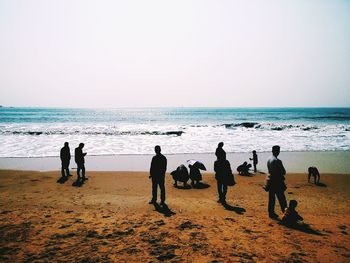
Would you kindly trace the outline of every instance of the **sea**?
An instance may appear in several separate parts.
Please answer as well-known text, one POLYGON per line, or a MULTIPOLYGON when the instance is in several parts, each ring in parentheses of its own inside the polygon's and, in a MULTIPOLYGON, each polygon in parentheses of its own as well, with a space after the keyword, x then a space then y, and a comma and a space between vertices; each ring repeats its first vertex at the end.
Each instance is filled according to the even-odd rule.
POLYGON ((274 144, 280 145, 282 151, 350 151, 350 108, 138 108, 92 109, 46 108, 0 107, 0 157, 41 157, 58 156, 61 148, 65 142, 69 142, 71 151, 82 141, 85 145, 84 151, 92 155, 154 154, 154 145, 160 145, 164 154, 199 153, 213 153, 220 141, 224 142, 224 149, 228 152, 250 152, 254 150, 261 152, 268 152, 274 144))

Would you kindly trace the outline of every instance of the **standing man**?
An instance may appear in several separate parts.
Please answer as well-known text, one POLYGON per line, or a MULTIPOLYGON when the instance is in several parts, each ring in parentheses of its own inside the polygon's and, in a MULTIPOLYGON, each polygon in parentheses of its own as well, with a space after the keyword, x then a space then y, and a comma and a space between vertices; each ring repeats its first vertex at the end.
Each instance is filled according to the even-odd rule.
POLYGON ((217 155, 217 159, 214 163, 215 178, 217 181, 217 186, 218 194, 219 198, 217 202, 226 205, 226 199, 227 189, 228 187, 226 181, 227 183, 227 177, 232 174, 232 172, 230 164, 228 160, 226 160, 226 153, 223 151, 219 151, 217 155))
POLYGON ((65 142, 63 148, 61 148, 60 153, 61 164, 62 164, 61 168, 61 172, 62 178, 66 177, 71 176, 69 171, 69 167, 71 156, 70 152, 69 143, 67 142, 65 142))
POLYGON ((215 152, 215 154, 218 160, 220 155, 220 157, 224 155, 222 155, 223 153, 226 157, 226 153, 224 149, 223 148, 224 144, 223 142, 219 142, 215 152))
POLYGON ((87 153, 83 153, 82 150, 84 146, 84 143, 80 143, 78 147, 76 148, 75 149, 75 161, 77 165, 77 173, 78 179, 77 177, 78 182, 80 180, 84 181, 86 180, 85 173, 85 162, 84 158, 87 153), (81 177, 80 174, 80 170, 81 172, 81 177))
POLYGON ((161 201, 160 205, 165 206, 165 175, 167 167, 167 160, 165 156, 161 154, 161 148, 158 144, 156 147, 155 145, 155 152, 156 154, 152 159, 150 170, 150 174, 149 178, 151 178, 152 182, 152 198, 149 204, 155 204, 157 200, 157 193, 158 185, 159 185, 161 197, 161 201))
POLYGON ((250 158, 250 160, 253 160, 254 171, 256 174, 257 170, 258 158, 257 154, 255 150, 252 151, 253 155, 253 158, 250 158))
POLYGON ((287 206, 287 204, 284 192, 286 190, 285 179, 284 174, 285 176, 286 172, 281 160, 277 158, 280 152, 280 146, 276 145, 272 147, 272 152, 273 156, 269 159, 267 163, 268 171, 270 175, 269 178, 270 182, 269 193, 268 208, 269 218, 276 218, 279 216, 274 212, 275 204, 275 197, 277 196, 282 212, 282 214, 287 206))

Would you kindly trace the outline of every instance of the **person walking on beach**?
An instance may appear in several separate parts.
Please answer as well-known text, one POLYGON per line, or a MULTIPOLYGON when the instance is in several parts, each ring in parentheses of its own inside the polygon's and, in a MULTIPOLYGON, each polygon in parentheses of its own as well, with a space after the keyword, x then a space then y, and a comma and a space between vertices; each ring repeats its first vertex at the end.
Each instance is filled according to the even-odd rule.
POLYGON ((64 147, 62 147, 60 151, 61 167, 61 174, 62 178, 66 178, 69 176, 71 176, 69 171, 69 167, 71 156, 70 151, 69 144, 70 143, 66 142, 64 143, 64 147))
POLYGON ((230 164, 228 160, 226 160, 226 153, 223 151, 219 151, 217 155, 217 159, 214 164, 215 178, 217 181, 217 186, 218 194, 219 198, 217 202, 222 204, 224 205, 226 204, 227 184, 227 177, 232 174, 232 172, 230 164))
POLYGON ((80 143, 78 147, 76 148, 75 149, 75 161, 77 165, 77 176, 78 176, 77 180, 80 181, 80 180, 84 181, 86 180, 85 173, 85 160, 84 158, 87 153, 83 153, 82 150, 84 146, 84 143, 80 143), (80 170, 81 172, 81 177, 80 174, 80 170))
POLYGON ((277 218, 278 216, 274 211, 275 203, 276 195, 279 202, 281 208, 282 214, 287 206, 286 198, 284 192, 286 190, 285 179, 284 174, 285 176, 286 172, 281 160, 277 158, 280 152, 280 146, 276 145, 272 147, 272 152, 273 156, 268 160, 267 165, 268 170, 269 174, 269 183, 268 192, 269 190, 268 208, 269 218, 277 218))
POLYGON ((155 151, 156 155, 152 158, 150 170, 150 174, 149 178, 151 178, 152 182, 152 198, 149 204, 156 204, 157 199, 157 195, 158 185, 160 189, 161 201, 160 205, 165 206, 165 175, 167 167, 167 160, 165 156, 161 154, 161 148, 158 144, 156 147, 155 145, 155 151))
POLYGON ((221 142, 219 143, 218 144, 218 145, 216 149, 215 154, 218 160, 218 155, 222 154, 221 153, 225 154, 226 157, 226 153, 223 148, 224 144, 225 143, 221 142))
POLYGON ((254 173, 255 172, 256 174, 257 170, 258 158, 257 154, 255 150, 253 150, 252 154, 253 152, 253 158, 250 158, 250 160, 253 160, 254 173))

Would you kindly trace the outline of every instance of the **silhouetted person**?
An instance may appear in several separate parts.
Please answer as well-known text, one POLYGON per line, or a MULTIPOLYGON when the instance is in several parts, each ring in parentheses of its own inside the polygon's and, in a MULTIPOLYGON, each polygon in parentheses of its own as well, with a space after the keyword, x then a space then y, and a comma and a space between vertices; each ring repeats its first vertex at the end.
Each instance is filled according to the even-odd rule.
POLYGON ((320 179, 320 175, 318 169, 315 167, 309 167, 308 170, 308 182, 310 182, 310 177, 313 176, 314 178, 314 183, 317 184, 319 183, 320 179))
POLYGON ((252 151, 253 155, 253 156, 254 157, 249 159, 254 161, 253 162, 254 171, 256 174, 257 170, 258 158, 257 154, 255 150, 252 151))
POLYGON ((239 174, 240 175, 250 175, 249 170, 251 168, 251 164, 249 164, 246 162, 244 162, 244 163, 240 165, 237 167, 237 171, 239 174))
POLYGON ((77 165, 77 176, 78 176, 77 180, 86 180, 85 173, 85 160, 84 158, 87 153, 83 153, 82 150, 84 146, 84 143, 80 143, 78 147, 76 148, 75 149, 75 161, 77 165), (81 176, 80 174, 81 171, 81 176))
POLYGON ((218 155, 222 154, 221 153, 226 155, 226 153, 223 148, 224 144, 225 143, 222 142, 218 143, 218 145, 216 149, 215 154, 218 160, 218 155))
POLYGON ((220 152, 219 151, 217 155, 218 159, 214 163, 215 178, 217 181, 217 187, 219 199, 218 202, 224 204, 226 204, 226 200, 227 188, 226 179, 230 174, 231 176, 232 172, 230 164, 228 160, 226 160, 226 153, 223 151, 220 152))
POLYGON ((62 147, 60 151, 61 167, 61 174, 62 178, 65 177, 71 176, 69 171, 69 167, 71 156, 70 151, 69 144, 70 143, 66 142, 64 143, 64 147, 62 147))
POLYGON ((165 156, 161 154, 161 148, 158 144, 156 147, 155 145, 155 152, 156 154, 152 159, 150 170, 150 176, 149 176, 152 180, 152 198, 149 204, 155 204, 157 200, 157 190, 159 185, 161 197, 161 205, 165 207, 165 175, 167 167, 167 160, 165 156))
POLYGON ((187 181, 189 180, 189 174, 187 168, 183 164, 179 166, 178 166, 176 170, 172 171, 171 174, 173 178, 174 182, 174 186, 176 187, 178 186, 177 183, 178 181, 183 182, 183 185, 185 189, 187 185, 187 181))
POLYGON ((298 203, 297 202, 296 200, 291 200, 289 204, 289 207, 285 208, 285 211, 282 217, 282 222, 287 225, 296 225, 299 221, 303 221, 303 219, 298 213, 295 209, 296 208, 298 203))
POLYGON ((197 185, 198 185, 201 180, 202 180, 202 176, 200 170, 195 166, 190 164, 189 167, 190 170, 189 177, 191 180, 191 184, 192 186, 197 185))
POLYGON ((278 218, 277 213, 276 215, 274 211, 275 203, 275 197, 277 196, 281 209, 282 214, 287 206, 285 195, 284 196, 284 191, 286 190, 285 179, 284 174, 285 176, 286 172, 281 160, 277 158, 280 152, 280 147, 276 145, 272 147, 272 152, 273 156, 268 160, 267 165, 269 174, 268 179, 269 177, 269 185, 268 189, 269 193, 268 208, 269 216, 272 218, 278 218))

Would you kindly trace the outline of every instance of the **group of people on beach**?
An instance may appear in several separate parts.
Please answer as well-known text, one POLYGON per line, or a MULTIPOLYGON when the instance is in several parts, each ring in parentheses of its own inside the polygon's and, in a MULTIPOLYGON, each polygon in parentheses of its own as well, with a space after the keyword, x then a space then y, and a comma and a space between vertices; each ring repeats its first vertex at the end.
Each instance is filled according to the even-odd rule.
MULTIPOLYGON (((87 179, 85 175, 85 157, 87 153, 83 153, 82 149, 84 148, 84 143, 80 143, 78 147, 76 148, 75 149, 75 161, 77 165, 77 181, 83 182, 87 179)), ((70 176, 72 176, 69 170, 69 166, 71 158, 70 150, 68 142, 64 142, 64 147, 62 147, 60 151, 61 167, 61 173, 62 179, 66 179, 70 176)))
MULTIPOLYGON (((272 147, 272 157, 267 161, 268 174, 264 188, 269 194, 268 203, 268 209, 269 217, 275 219, 279 217, 275 212, 275 202, 277 197, 281 210, 283 214, 282 221, 289 224, 292 224, 302 219, 295 210, 297 204, 297 200, 291 200, 289 205, 287 208, 287 201, 284 193, 287 188, 285 182, 285 177, 286 172, 282 162, 278 157, 280 150, 280 146, 276 145, 272 147)), ((214 163, 215 178, 217 181, 218 202, 225 206, 226 206, 226 197, 228 186, 233 186, 235 183, 230 163, 226 158, 226 151, 223 149, 224 143, 220 142, 215 152, 217 159, 214 163)), ((148 204, 156 204, 157 200, 157 189, 160 188, 160 206, 166 206, 165 202, 166 198, 165 189, 165 175, 167 167, 167 159, 161 152, 161 148, 158 144, 155 148, 156 155, 152 158, 149 177, 152 181, 152 198, 148 204)), ((257 155, 255 151, 253 153, 253 159, 254 169, 256 173, 257 155)))
MULTIPOLYGON (((282 221, 289 223, 295 222, 302 219, 294 209, 297 205, 297 201, 291 199, 289 207, 287 207, 287 201, 284 193, 287 188, 285 182, 285 177, 286 171, 281 160, 277 158, 280 153, 280 146, 276 145, 272 147, 272 157, 267 161, 268 174, 266 179, 266 183, 263 188, 268 192, 268 213, 270 218, 279 218, 275 211, 275 202, 277 197, 281 210, 283 214, 282 221)), ((215 178, 217 182, 218 203, 226 207, 226 197, 228 186, 236 185, 230 163, 226 158, 226 151, 223 149, 224 143, 220 142, 217 147, 215 153, 217 159, 214 163, 215 178)), ((161 152, 161 147, 158 145, 154 147, 155 152, 155 156, 153 156, 150 167, 150 173, 149 177, 152 183, 152 197, 148 204, 156 204, 158 188, 160 189, 160 205, 166 207, 165 200, 166 200, 165 177, 167 166, 167 158, 161 152)), ((83 153, 84 143, 80 143, 75 150, 75 161, 77 165, 77 182, 83 183, 87 179, 85 176, 85 157, 87 153, 83 153)), ((61 164, 62 162, 61 174, 62 178, 67 178, 71 175, 69 171, 69 166, 71 157, 70 152, 69 143, 65 142, 63 147, 60 152, 61 164)), ((193 185, 201 180, 201 175, 199 169, 190 164, 190 172, 193 185)), ((254 171, 257 172, 256 166, 258 162, 256 151, 253 151, 253 159, 254 171)), ((247 171, 245 166, 243 170, 236 169, 244 173, 247 171)))

